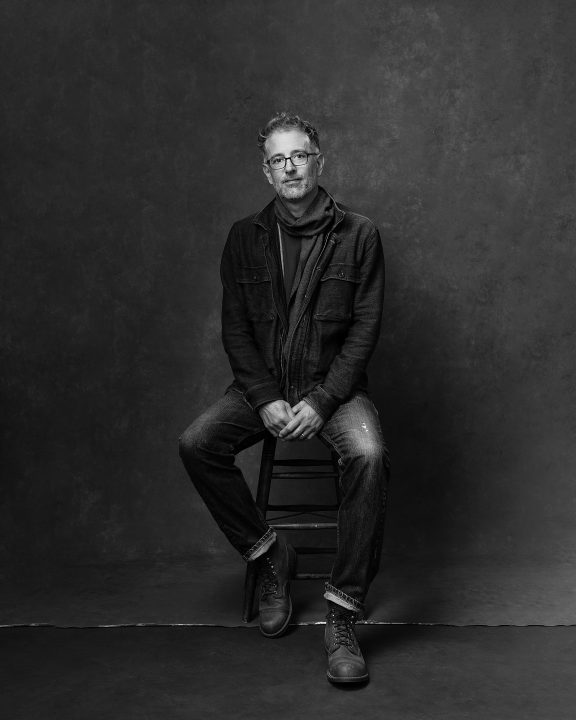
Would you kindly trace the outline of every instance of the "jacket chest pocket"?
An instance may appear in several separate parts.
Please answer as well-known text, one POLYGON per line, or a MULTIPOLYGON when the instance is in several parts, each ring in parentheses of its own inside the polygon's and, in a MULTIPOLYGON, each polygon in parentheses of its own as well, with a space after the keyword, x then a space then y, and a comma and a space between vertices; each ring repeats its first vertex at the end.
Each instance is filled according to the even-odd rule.
POLYGON ((320 279, 318 295, 314 316, 315 320, 330 322, 342 322, 349 321, 351 317, 355 292, 360 279, 359 269, 353 264, 333 263, 328 266, 320 279))
POLYGON ((251 320, 258 321, 272 320, 275 316, 272 293, 271 277, 266 266, 258 266, 256 267, 240 267, 237 272, 236 280, 241 290, 247 315, 251 320))

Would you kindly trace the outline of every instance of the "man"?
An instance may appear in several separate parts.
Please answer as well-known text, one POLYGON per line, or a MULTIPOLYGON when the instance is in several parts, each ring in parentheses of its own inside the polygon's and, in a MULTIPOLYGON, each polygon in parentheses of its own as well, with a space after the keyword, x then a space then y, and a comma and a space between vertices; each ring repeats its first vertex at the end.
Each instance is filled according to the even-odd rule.
POLYGON ((258 564, 261 589, 259 607, 261 634, 276 639, 287 630, 292 610, 289 589, 295 561, 293 548, 264 521, 234 460, 237 453, 262 439, 266 430, 286 443, 318 437, 340 456, 342 499, 338 517, 338 548, 330 580, 324 587, 328 608, 325 636, 329 680, 335 683, 365 682, 369 675, 352 626, 363 610, 365 595, 379 565, 389 461, 376 410, 367 394, 366 365, 378 339, 384 290, 384 262, 378 230, 371 221, 339 204, 317 183, 324 166, 317 130, 297 115, 282 113, 272 118, 258 135, 264 173, 277 195, 265 209, 233 225, 222 256, 221 277, 223 286, 222 337, 235 379, 224 395, 185 431, 180 440, 180 454, 192 481, 223 532, 246 561, 258 564))

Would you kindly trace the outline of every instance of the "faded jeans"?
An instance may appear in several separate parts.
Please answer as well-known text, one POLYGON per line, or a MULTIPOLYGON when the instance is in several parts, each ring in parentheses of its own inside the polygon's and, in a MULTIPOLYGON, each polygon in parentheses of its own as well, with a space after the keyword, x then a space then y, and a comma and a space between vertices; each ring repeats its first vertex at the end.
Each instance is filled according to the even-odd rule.
MULTIPOLYGON (((378 569, 380 561, 388 479, 389 460, 376 409, 366 394, 360 392, 339 406, 317 435, 339 458, 342 497, 337 522, 337 552, 330 579, 325 588, 325 598, 349 609, 362 613, 368 588, 378 569)), ((235 465, 235 455, 264 438, 265 430, 259 414, 255 412, 238 389, 231 386, 220 399, 190 425, 180 438, 180 456, 193 483, 219 526, 230 542, 247 561, 254 560, 274 542, 275 535, 257 507, 240 469, 235 465)))

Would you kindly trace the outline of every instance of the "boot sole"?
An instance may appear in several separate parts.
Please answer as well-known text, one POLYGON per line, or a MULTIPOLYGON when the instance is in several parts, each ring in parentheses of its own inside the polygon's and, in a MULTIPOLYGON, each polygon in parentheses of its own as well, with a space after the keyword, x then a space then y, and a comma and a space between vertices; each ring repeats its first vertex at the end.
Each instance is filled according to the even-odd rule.
POLYGON ((346 678, 337 678, 333 676, 327 670, 327 677, 330 682, 334 684, 362 683, 369 681, 369 674, 362 676, 358 676, 346 678))

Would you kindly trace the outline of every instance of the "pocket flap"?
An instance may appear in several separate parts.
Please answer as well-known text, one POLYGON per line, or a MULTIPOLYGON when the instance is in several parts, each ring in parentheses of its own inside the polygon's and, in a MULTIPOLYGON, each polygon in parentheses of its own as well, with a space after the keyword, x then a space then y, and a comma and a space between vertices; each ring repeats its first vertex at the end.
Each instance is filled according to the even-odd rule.
POLYGON ((360 283, 360 271, 356 266, 342 263, 334 263, 329 265, 321 278, 321 282, 331 279, 342 280, 356 283, 360 283))
POLYGON ((271 280, 266 266, 260 266, 258 267, 241 267, 238 269, 236 278, 237 282, 246 284, 268 282, 271 280))

